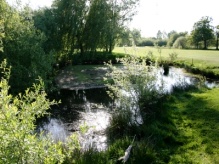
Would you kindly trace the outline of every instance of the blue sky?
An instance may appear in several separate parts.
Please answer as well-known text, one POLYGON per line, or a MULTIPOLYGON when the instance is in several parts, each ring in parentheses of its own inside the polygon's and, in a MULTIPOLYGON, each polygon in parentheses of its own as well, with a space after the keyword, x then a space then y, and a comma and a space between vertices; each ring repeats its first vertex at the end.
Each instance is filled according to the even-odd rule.
MULTIPOLYGON (((158 31, 159 30, 164 31, 168 33, 172 30, 176 30, 178 32, 182 32, 186 31, 191 32, 194 23, 200 20, 202 16, 209 16, 213 18, 213 26, 219 25, 219 10, 218 8, 219 4, 219 0, 140 0, 140 5, 137 10, 139 10, 137 14, 133 19, 133 21, 129 24, 131 28, 136 28, 141 30, 142 36, 149 37, 155 37, 158 31)), ((46 6, 50 6, 53 0, 20 0, 24 3, 29 3, 31 7, 35 8, 40 7, 46 6)), ((13 3, 17 0, 6 0, 11 3, 13 3)))

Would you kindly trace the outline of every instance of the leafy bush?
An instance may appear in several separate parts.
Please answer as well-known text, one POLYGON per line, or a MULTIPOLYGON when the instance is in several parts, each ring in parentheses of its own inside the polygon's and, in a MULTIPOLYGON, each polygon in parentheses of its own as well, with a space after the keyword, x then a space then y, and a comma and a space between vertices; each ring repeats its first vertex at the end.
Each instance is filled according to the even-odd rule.
POLYGON ((40 117, 46 114, 46 110, 52 105, 56 104, 56 101, 50 101, 46 98, 46 94, 43 90, 43 84, 41 80, 39 85, 33 85, 33 87, 25 91, 24 95, 19 94, 18 96, 14 97, 8 93, 10 86, 9 88, 8 82, 10 74, 10 69, 6 68, 6 62, 4 61, 1 65, 1 69, 5 75, 2 78, 0 84, 0 151, 0 156, 1 162, 6 163, 51 163, 62 162, 64 158, 61 149, 61 144, 55 144, 46 137, 38 136, 35 133, 35 124, 36 118, 40 117))
POLYGON ((143 39, 136 45, 139 46, 154 46, 155 40, 151 39, 143 39))
POLYGON ((183 49, 187 48, 187 41, 186 37, 182 36, 178 38, 177 38, 173 45, 174 48, 178 48, 183 49))
POLYGON ((46 40, 47 39, 44 34, 35 28, 32 18, 32 12, 30 8, 26 7, 21 10, 17 10, 12 7, 5 5, 6 10, 2 13, 4 22, 4 37, 2 40, 3 42, 4 52, 1 52, 0 59, 7 59, 7 62, 12 66, 11 71, 11 75, 9 83, 13 92, 16 93, 23 91, 27 88, 32 86, 32 84, 36 82, 36 79, 40 76, 44 81, 46 89, 50 85, 52 81, 50 78, 53 74, 53 68, 52 66, 54 62, 54 54, 52 51, 47 53, 44 51, 43 47, 46 40))
POLYGON ((10 87, 8 83, 10 76, 10 68, 6 68, 8 67, 5 59, 0 66, 1 75, 0 88, 0 163, 49 163, 47 164, 56 163, 64 163, 62 162, 72 163, 74 156, 75 151, 80 149, 80 146, 77 135, 74 134, 69 137, 65 143, 55 143, 49 135, 41 134, 36 133, 36 119, 43 116, 47 114, 47 109, 49 109, 51 105, 55 105, 59 102, 54 101, 50 101, 46 98, 47 96, 44 90, 44 84, 40 78, 39 84, 35 84, 30 88, 27 89, 23 95, 19 94, 16 96, 12 96, 9 92, 10 87))

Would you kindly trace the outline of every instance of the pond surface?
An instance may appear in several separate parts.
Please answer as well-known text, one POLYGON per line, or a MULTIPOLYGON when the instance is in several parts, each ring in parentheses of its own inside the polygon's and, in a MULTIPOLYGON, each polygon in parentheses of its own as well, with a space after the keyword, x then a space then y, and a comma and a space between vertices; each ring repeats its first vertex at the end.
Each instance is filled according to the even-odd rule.
MULTIPOLYGON (((56 141, 60 141, 65 142, 68 136, 73 133, 77 133, 83 150, 89 149, 90 147, 95 148, 99 151, 105 150, 107 147, 107 142, 106 129, 109 125, 112 111, 115 107, 113 100, 108 96, 107 92, 107 88, 101 88, 81 90, 72 90, 66 88, 59 91, 58 97, 62 103, 58 106, 53 106, 50 117, 45 118, 39 121, 37 128, 38 132, 44 132, 45 135, 50 134, 51 138, 56 141)), ((168 76, 164 76, 162 70, 159 70, 158 74, 160 80, 158 80, 157 85, 163 85, 165 92, 171 93, 173 86, 181 86, 194 85, 198 82, 196 78, 184 73, 183 69, 171 68, 168 76)), ((206 85, 213 88, 216 84, 205 81, 206 85)))
POLYGON ((107 139, 105 134, 105 130, 109 124, 109 120, 111 115, 110 112, 113 107, 113 103, 112 99, 108 96, 106 92, 106 88, 96 88, 98 89, 78 90, 61 90, 58 96, 62 103, 58 106, 54 106, 52 109, 51 116, 40 121, 38 125, 38 132, 42 132, 49 133, 53 140, 57 141, 61 141, 65 142, 67 137, 73 133, 78 133, 82 148, 85 150, 91 147, 95 147, 99 150, 104 150, 107 146, 107 139), (83 134, 80 130, 84 129, 83 134))

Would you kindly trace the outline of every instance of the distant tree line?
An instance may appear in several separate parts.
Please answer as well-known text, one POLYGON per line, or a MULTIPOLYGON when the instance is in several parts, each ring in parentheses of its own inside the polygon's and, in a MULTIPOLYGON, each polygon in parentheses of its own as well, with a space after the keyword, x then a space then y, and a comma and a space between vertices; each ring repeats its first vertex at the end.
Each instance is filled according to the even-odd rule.
POLYGON ((194 23, 193 29, 190 34, 187 32, 182 32, 170 31, 169 33, 158 31, 156 37, 148 38, 141 37, 141 31, 137 29, 129 30, 131 29, 124 29, 122 34, 118 42, 118 45, 121 46, 123 45, 130 46, 134 44, 137 46, 152 46, 156 45, 161 46, 185 49, 189 48, 202 49, 208 49, 209 46, 214 47, 218 50, 219 30, 219 25, 215 27, 212 26, 212 18, 205 16, 207 17, 203 17, 198 21, 194 23))

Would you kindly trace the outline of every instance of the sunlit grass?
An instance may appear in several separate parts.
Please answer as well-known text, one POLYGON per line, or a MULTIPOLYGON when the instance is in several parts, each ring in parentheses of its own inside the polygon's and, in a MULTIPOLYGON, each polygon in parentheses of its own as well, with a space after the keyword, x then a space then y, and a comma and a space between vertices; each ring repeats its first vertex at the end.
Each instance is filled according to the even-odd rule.
POLYGON ((183 144, 177 147, 176 151, 171 156, 170 163, 204 163, 202 164, 211 163, 219 163, 219 156, 218 158, 219 150, 219 100, 218 102, 219 89, 215 89, 211 90, 204 90, 204 92, 196 91, 190 91, 186 93, 180 93, 173 96, 174 101, 168 104, 168 108, 175 111, 175 117, 174 121, 178 130, 179 134, 177 138, 183 144))
POLYGON ((195 65, 202 65, 215 66, 219 66, 219 51, 213 50, 187 50, 179 49, 165 48, 161 48, 161 53, 159 53, 157 48, 153 47, 116 47, 113 52, 118 53, 124 53, 136 55, 141 56, 147 56, 148 52, 151 51, 155 57, 159 58, 160 56, 165 59, 169 59, 169 54, 175 52, 179 55, 178 56, 177 60, 179 60, 195 65))

